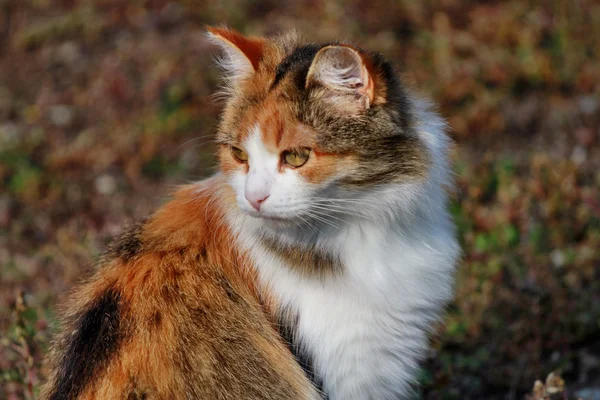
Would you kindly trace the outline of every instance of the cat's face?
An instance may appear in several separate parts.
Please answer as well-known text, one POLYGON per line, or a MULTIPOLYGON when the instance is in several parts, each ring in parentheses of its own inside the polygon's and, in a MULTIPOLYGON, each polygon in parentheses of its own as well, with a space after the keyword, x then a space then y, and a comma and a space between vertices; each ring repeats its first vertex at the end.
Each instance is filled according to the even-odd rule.
POLYGON ((386 185, 420 182, 427 175, 428 153, 425 146, 411 127, 410 105, 388 64, 375 55, 370 55, 346 45, 297 45, 297 39, 283 38, 278 39, 246 38, 233 31, 210 28, 211 34, 226 50, 227 58, 223 63, 230 76, 226 104, 219 130, 221 169, 235 192, 237 204, 242 211, 255 217, 278 221, 299 222, 311 220, 325 222, 338 214, 357 215, 377 202, 367 197, 386 185))
POLYGON ((356 157, 351 154, 337 154, 325 151, 318 143, 318 132, 313 128, 299 121, 291 113, 291 105, 275 97, 247 110, 232 140, 221 146, 220 153, 222 171, 227 175, 236 195, 237 204, 241 210, 254 216, 275 219, 301 218, 310 215, 317 217, 324 213, 328 201, 336 190, 340 179, 345 177, 357 166, 356 157))

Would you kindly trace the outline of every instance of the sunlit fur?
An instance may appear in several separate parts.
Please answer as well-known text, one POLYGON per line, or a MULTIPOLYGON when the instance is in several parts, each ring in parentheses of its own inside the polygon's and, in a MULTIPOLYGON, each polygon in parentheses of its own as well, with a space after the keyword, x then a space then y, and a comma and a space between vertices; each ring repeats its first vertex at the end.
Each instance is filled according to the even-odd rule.
POLYGON ((248 38, 225 28, 209 28, 212 40, 223 47, 227 81, 226 102, 218 132, 220 171, 214 177, 179 189, 174 199, 113 243, 89 278, 76 287, 63 308, 61 330, 55 338, 48 364, 49 376, 40 396, 44 399, 80 398, 185 399, 316 399, 322 393, 330 399, 399 399, 410 395, 419 361, 424 357, 429 336, 452 294, 453 271, 459 252, 447 206, 445 187, 451 186, 444 121, 401 85, 389 63, 379 55, 345 44, 305 45, 293 34, 272 38, 248 38), (300 166, 286 165, 284 153, 300 149, 310 149, 308 161, 300 166))

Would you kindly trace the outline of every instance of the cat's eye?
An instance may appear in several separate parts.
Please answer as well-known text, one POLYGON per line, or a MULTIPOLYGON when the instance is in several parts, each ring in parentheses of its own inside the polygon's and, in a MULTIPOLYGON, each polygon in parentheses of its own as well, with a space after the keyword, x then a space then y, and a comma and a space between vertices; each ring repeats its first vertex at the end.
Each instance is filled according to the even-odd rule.
POLYGON ((248 156, 246 152, 239 148, 234 146, 231 146, 231 152, 234 158, 240 162, 247 162, 248 160, 248 156))
POLYGON ((282 157, 284 162, 289 165, 296 168, 301 166, 305 164, 308 160, 310 155, 311 149, 307 148, 299 148, 301 149, 296 149, 283 152, 282 157))

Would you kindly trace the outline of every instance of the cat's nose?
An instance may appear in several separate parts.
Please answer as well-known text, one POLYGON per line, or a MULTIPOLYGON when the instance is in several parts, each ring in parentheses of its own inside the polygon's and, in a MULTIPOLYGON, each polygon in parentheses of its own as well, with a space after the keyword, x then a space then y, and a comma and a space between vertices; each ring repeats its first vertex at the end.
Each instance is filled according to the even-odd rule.
POLYGON ((255 193, 246 191, 245 196, 246 198, 252 206, 252 207, 258 211, 260 211, 261 204, 269 197, 269 194, 259 193, 255 193))

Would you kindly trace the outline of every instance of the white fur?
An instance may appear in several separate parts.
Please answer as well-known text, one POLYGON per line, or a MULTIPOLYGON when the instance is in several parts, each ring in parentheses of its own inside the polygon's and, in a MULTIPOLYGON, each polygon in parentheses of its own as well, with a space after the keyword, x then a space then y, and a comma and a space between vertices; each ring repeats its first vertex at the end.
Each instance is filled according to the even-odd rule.
POLYGON ((445 305, 452 297, 453 272, 459 253, 452 223, 446 211, 447 198, 442 186, 448 184, 449 168, 446 156, 448 142, 443 121, 422 102, 416 102, 417 128, 435 161, 425 183, 386 185, 370 192, 344 193, 346 210, 326 222, 312 218, 306 204, 323 188, 316 188, 305 182, 292 169, 280 174, 272 169, 277 155, 269 153, 260 140, 260 131, 257 127, 244 145, 249 155, 251 176, 246 178, 243 173, 234 174, 230 181, 236 192, 239 206, 244 212, 232 211, 228 218, 241 246, 247 249, 257 268, 260 282, 278 301, 298 314, 297 339, 313 359, 316 372, 331 400, 366 399, 398 399, 409 395, 418 363, 425 355, 429 334, 445 305), (285 241, 301 244, 316 239, 316 247, 339 255, 345 271, 340 275, 323 278, 304 275, 292 269, 276 256, 265 250, 257 239, 257 232, 264 232, 285 241), (268 185, 270 194, 259 214, 248 205, 243 194, 248 185, 268 185), (272 217, 304 216, 312 226, 277 226, 260 217, 263 213, 272 217))
POLYGON ((279 157, 275 154, 268 152, 261 142, 261 133, 257 125, 250 134, 244 144, 247 152, 253 156, 248 160, 249 168, 248 173, 246 177, 244 194, 246 199, 251 202, 261 201, 264 199, 268 200, 271 193, 271 188, 278 174, 278 169, 279 157))

